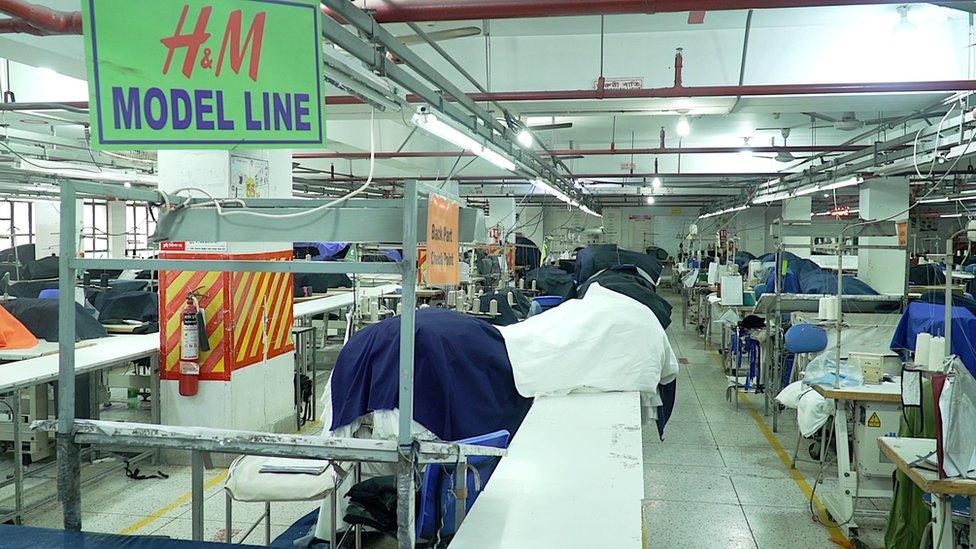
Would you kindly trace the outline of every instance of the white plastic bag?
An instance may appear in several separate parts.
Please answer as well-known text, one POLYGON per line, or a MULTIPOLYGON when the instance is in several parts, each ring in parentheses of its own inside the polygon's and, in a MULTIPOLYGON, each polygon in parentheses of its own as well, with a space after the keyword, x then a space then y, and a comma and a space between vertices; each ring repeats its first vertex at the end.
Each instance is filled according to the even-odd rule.
MULTIPOLYGON (((837 378, 836 348, 826 350, 811 361, 804 372, 803 382, 808 385, 814 385, 835 386, 837 378)), ((842 359, 840 369, 839 386, 858 386, 863 385, 863 373, 859 365, 853 364, 842 359)))

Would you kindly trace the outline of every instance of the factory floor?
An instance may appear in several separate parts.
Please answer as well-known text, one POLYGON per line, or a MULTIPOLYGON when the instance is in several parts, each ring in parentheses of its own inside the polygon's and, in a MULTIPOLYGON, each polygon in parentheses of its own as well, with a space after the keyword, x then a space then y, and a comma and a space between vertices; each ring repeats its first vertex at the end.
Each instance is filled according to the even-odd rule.
MULTIPOLYGON (((707 345, 692 327, 682 327, 680 299, 668 290, 661 292, 674 306, 668 334, 681 363, 675 409, 666 431, 665 441, 660 441, 653 423, 644 426, 645 503, 644 512, 650 547, 685 548, 723 547, 773 549, 809 549, 839 546, 834 543, 842 540, 840 532, 813 521, 808 493, 814 486, 820 464, 800 461, 793 472, 788 467, 798 437, 794 410, 785 410, 780 416, 777 433, 772 432, 772 416, 763 416, 763 395, 740 397, 739 410, 726 400, 726 382, 715 347, 707 345)), ((869 548, 883 548, 886 518, 858 517, 859 539, 869 548)), ((836 483, 836 466, 828 465, 824 472, 825 481, 815 488, 818 495, 833 490, 836 483)), ((889 500, 859 500, 859 508, 888 510, 889 500)), ((811 459, 805 450, 809 443, 803 442, 800 458, 811 459)))
MULTIPOLYGON (((682 328, 680 301, 667 289, 661 293, 673 303, 673 322, 668 331, 674 349, 682 363, 678 381, 677 402, 663 442, 659 440, 655 425, 649 422, 644 429, 645 526, 651 548, 725 548, 798 549, 836 547, 841 534, 813 521, 807 494, 814 485, 819 465, 800 461, 795 472, 787 467, 797 438, 794 412, 787 410, 781 415, 777 434, 771 431, 772 417, 762 415, 762 397, 754 394, 741 399, 738 412, 725 398, 726 381, 715 352, 692 328, 682 328)), ((135 481, 118 472, 83 488, 82 506, 84 530, 103 532, 190 538, 190 468, 177 466, 153 467, 145 463, 139 465, 142 475, 161 470, 170 478, 135 481)), ((227 471, 222 468, 205 472, 205 540, 225 540, 223 482, 227 471)), ((277 536, 299 518, 317 507, 317 503, 284 503, 272 505, 272 537, 277 536)), ((53 500, 27 515, 25 524, 61 528, 61 506, 53 500)), ((860 540, 871 548, 883 547, 884 518, 860 519, 860 540)), ((262 511, 261 504, 234 504, 234 542, 262 511)), ((46 473, 47 480, 31 482, 30 498, 54 493, 54 469, 46 473)), ((828 465, 824 475, 827 480, 815 488, 818 495, 832 489, 837 469, 828 465)), ((246 539, 249 543, 262 544, 264 534, 262 525, 246 539)), ((883 499, 860 504, 882 510, 889 504, 883 499)), ((86 477, 110 464, 82 467, 86 477)), ((308 425, 303 432, 313 434, 322 430, 318 422, 308 425)))

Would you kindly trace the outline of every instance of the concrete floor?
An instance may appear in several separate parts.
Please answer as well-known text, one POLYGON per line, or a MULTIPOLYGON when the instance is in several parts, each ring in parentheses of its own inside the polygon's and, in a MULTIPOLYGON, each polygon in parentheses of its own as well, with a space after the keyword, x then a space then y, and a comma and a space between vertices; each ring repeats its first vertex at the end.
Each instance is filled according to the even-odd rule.
MULTIPOLYGON (((738 411, 726 399, 726 378, 721 371, 718 356, 691 327, 682 328, 680 300, 667 290, 662 292, 674 306, 673 323, 668 332, 674 350, 683 361, 678 381, 675 411, 667 427, 665 441, 660 441, 654 425, 645 425, 645 491, 644 514, 651 547, 686 548, 722 547, 776 549, 797 549, 835 547, 828 529, 811 518, 810 503, 799 483, 792 476, 780 453, 791 456, 796 443, 797 431, 794 411, 786 409, 780 417, 778 433, 771 433, 772 417, 762 417, 763 395, 750 395, 740 401, 738 411), (749 413, 750 406, 759 413, 749 413), (774 442, 767 439, 766 429, 774 442)), ((884 519, 859 519, 860 540, 870 547, 883 547, 884 519)), ((819 468, 815 463, 797 462, 798 477, 812 487, 819 468)), ((817 494, 832 490, 836 480, 836 467, 827 466, 824 476, 827 480, 816 488, 817 494)), ((872 509, 887 509, 888 502, 863 500, 860 504, 872 509)))
MULTIPOLYGON (((834 547, 829 529, 813 521, 806 495, 781 458, 781 451, 791 455, 797 438, 794 412, 786 411, 781 417, 779 432, 768 439, 763 427, 771 426, 771 417, 762 418, 762 396, 750 395, 737 412, 725 399, 726 382, 714 352, 691 328, 682 329, 677 298, 666 289, 663 294, 675 304, 674 323, 668 331, 673 347, 682 361, 675 411, 662 443, 653 424, 645 424, 645 498, 643 509, 651 547, 798 549, 834 547), (750 413, 748 407, 753 405, 759 414, 750 413)), ((188 467, 162 466, 169 479, 136 481, 127 478, 120 472, 83 489, 83 521, 86 531, 167 536, 190 539, 190 473, 188 467)), ((224 541, 224 484, 225 469, 206 472, 205 540, 224 541)), ((276 536, 299 518, 317 507, 316 503, 289 503, 272 505, 272 537, 276 536)), ((50 503, 27 515, 26 524, 58 528, 61 524, 60 504, 50 503)), ((883 547, 884 519, 861 520, 860 540, 872 548, 883 547)), ((260 504, 235 504, 234 541, 262 511, 260 504)), ((801 461, 796 477, 813 487, 818 465, 801 461)), ((818 494, 831 489, 836 469, 828 466, 825 483, 817 487, 818 494)), ((263 542, 263 525, 246 540, 251 543, 263 542)), ((870 508, 885 509, 886 500, 865 501, 870 508)), ((34 486, 34 491, 53 490, 53 481, 34 486)), ((319 432, 322 425, 312 424, 305 432, 319 432)), ((152 468, 147 464, 141 465, 144 473, 152 468)), ((85 468, 90 474, 97 466, 85 468)))

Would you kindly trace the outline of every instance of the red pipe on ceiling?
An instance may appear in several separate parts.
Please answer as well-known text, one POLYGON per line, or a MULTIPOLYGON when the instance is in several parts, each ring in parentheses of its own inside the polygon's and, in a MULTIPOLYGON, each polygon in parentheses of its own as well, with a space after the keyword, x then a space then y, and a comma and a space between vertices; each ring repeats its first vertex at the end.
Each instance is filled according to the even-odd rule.
POLYGON ((82 19, 81 12, 65 12, 53 10, 44 6, 28 3, 21 0, 0 0, 0 12, 9 15, 15 19, 11 23, 3 22, 0 29, 16 29, 14 30, 0 30, 0 32, 27 32, 31 34, 82 34, 82 19), (37 33, 22 29, 25 24, 39 32, 37 33))
MULTIPOLYGON (((567 90, 472 93, 467 95, 476 102, 511 102, 622 99, 759 96, 775 96, 900 93, 945 92, 967 91, 976 89, 976 80, 950 80, 944 81, 854 83, 790 84, 674 87, 618 90, 567 90)), ((361 99, 351 96, 326 96, 326 103, 330 105, 353 105, 364 103, 361 99)), ((423 99, 418 96, 409 94, 406 101, 413 103, 424 103, 423 99)), ((446 100, 453 101, 452 97, 445 95, 446 100)))
MULTIPOLYGON (((736 154, 742 152, 747 147, 684 147, 614 149, 575 149, 553 150, 546 154, 557 157, 625 155, 711 154, 736 154)), ((775 153, 784 152, 797 153, 852 152, 863 150, 864 146, 850 145, 815 145, 813 146, 768 146, 748 147, 754 153, 775 153)), ((472 152, 436 151, 402 151, 398 152, 375 152, 375 159, 417 158, 434 158, 468 156, 474 156, 472 152)), ((292 156, 296 159, 370 159, 371 153, 367 152, 321 152, 319 153, 296 153, 292 156)))
MULTIPOLYGON (((445 21, 599 15, 628 14, 648 14, 674 12, 708 11, 835 6, 922 3, 917 1, 869 0, 366 0, 356 4, 371 13, 379 23, 445 21)), ((329 9, 323 6, 323 12, 338 19, 329 9)))
MULTIPOLYGON (((379 23, 550 17, 563 16, 599 15, 731 10, 862 5, 923 3, 917 0, 655 0, 387 0, 365 0, 364 6, 379 23)), ((0 13, 6 13, 45 34, 82 34, 82 21, 80 12, 62 12, 17 0, 0 0, 0 13)), ((19 23, 0 23, 0 33, 18 32, 37 33, 19 23)), ((323 12, 341 21, 332 11, 322 5, 323 12)))

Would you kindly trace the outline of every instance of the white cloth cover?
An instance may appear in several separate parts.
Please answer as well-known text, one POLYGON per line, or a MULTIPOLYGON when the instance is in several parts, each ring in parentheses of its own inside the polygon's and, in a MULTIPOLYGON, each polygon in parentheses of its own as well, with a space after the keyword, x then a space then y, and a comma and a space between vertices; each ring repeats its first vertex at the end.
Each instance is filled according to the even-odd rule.
POLYGON ((659 383, 669 383, 678 373, 678 362, 663 327, 650 309, 637 301, 593 283, 583 299, 569 300, 557 307, 516 324, 499 328, 505 340, 517 390, 525 397, 567 394, 573 392, 637 391, 655 394, 659 383))
MULTIPOLYGON (((261 473, 260 469, 265 463, 273 458, 258 456, 242 456, 233 462, 229 470, 225 489, 230 492, 234 500, 247 502, 282 501, 306 501, 320 499, 335 487, 338 478, 332 464, 320 475, 269 473, 261 473)), ((300 462, 306 460, 294 460, 300 462)))
POLYGON ((786 407, 797 410, 797 423, 802 436, 809 437, 813 435, 827 422, 834 411, 834 403, 833 399, 827 399, 801 381, 797 381, 787 386, 776 396, 775 400, 786 407))

